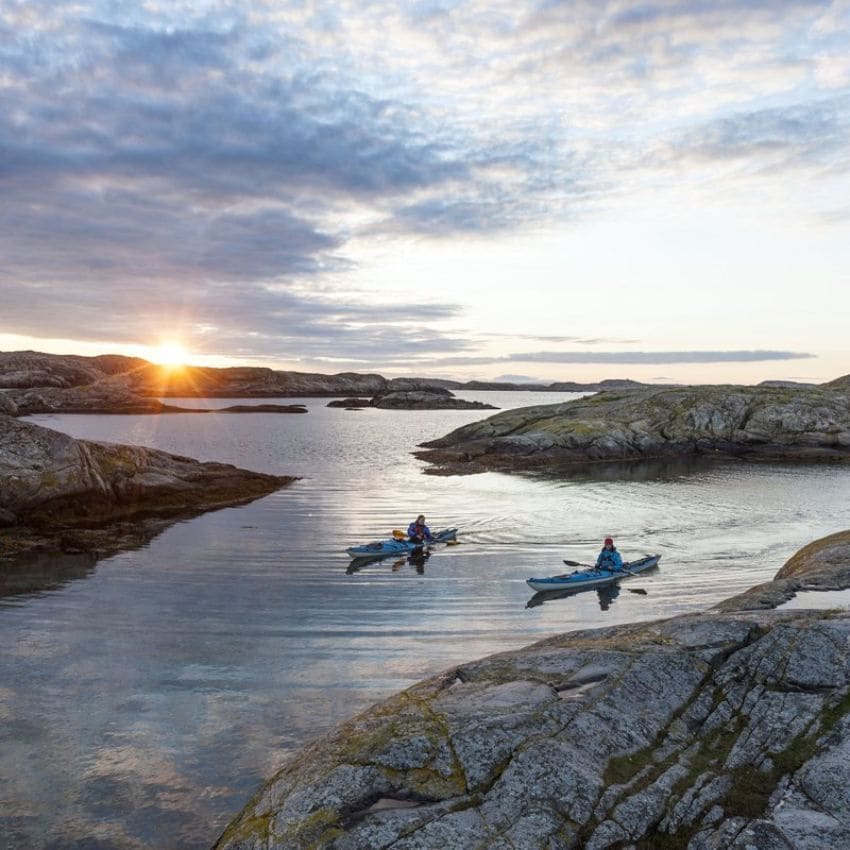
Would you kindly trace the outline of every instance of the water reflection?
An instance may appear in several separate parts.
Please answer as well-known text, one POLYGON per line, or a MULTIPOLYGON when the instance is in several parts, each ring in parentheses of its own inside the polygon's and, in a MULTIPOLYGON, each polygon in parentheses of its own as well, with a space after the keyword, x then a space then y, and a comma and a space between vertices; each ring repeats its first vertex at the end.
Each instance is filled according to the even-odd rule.
POLYGON ((568 598, 593 591, 597 593, 600 610, 607 611, 620 594, 620 587, 618 582, 604 587, 592 588, 594 587, 563 590, 545 591, 535 593, 526 603, 526 608, 535 608, 547 602, 568 598))
POLYGON ((521 474, 531 477, 565 481, 626 482, 669 481, 711 471, 716 465, 718 460, 697 456, 691 457, 676 457, 639 460, 604 462, 590 462, 583 464, 572 464, 557 468, 521 474))
POLYGON ((94 570, 99 559, 97 553, 86 553, 70 554, 41 552, 22 557, 12 562, 0 562, 0 598, 59 589, 73 580, 88 577, 94 570))
POLYGON ((415 568, 418 574, 424 574, 424 567, 426 562, 431 556, 431 552, 421 548, 410 553, 407 559, 407 563, 415 568))
MULTIPOLYGON (((425 574, 424 566, 431 556, 431 551, 426 549, 417 549, 410 552, 410 553, 391 562, 391 572, 397 573, 406 565, 412 566, 419 575, 425 574)), ((384 556, 380 556, 368 559, 359 558, 351 560, 346 570, 347 575, 354 574, 369 566, 389 563, 389 559, 384 556)))

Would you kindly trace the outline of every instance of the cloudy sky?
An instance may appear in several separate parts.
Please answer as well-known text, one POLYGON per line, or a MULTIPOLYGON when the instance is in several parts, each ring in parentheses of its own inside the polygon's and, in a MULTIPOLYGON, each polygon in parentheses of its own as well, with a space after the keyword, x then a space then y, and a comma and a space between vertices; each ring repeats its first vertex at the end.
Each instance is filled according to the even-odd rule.
POLYGON ((312 2, 308 0, 146 0, 0 0, 0 349, 150 354, 160 342, 179 342, 197 362, 259 364, 306 371, 367 371, 474 378, 593 380, 608 377, 685 381, 825 380, 850 372, 850 2, 735 0, 564 2, 558 0, 444 0, 312 2))

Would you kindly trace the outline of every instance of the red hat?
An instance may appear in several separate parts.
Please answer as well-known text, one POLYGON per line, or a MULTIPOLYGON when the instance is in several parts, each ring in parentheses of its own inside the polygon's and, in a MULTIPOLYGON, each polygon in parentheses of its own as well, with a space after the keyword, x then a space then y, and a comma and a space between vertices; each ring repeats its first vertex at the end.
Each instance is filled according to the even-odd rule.
POLYGON ((607 536, 604 540, 604 545, 608 545, 609 544, 613 546, 614 542, 612 538, 607 536))

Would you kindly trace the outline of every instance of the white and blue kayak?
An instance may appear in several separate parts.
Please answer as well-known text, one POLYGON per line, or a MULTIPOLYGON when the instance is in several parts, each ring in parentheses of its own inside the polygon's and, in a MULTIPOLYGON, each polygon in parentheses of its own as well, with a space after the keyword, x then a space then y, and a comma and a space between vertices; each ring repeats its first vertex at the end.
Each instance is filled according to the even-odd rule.
POLYGON ((403 538, 399 539, 393 538, 352 547, 346 549, 347 554, 354 559, 374 559, 403 554, 411 552, 433 544, 447 542, 455 539, 458 529, 450 528, 433 533, 432 540, 421 543, 415 543, 403 538))
POLYGON ((529 578, 526 583, 534 590, 538 592, 574 590, 610 585, 630 575, 642 572, 657 566, 661 555, 648 555, 641 559, 624 564, 624 569, 614 571, 610 570, 590 568, 576 571, 570 573, 544 578, 529 578))

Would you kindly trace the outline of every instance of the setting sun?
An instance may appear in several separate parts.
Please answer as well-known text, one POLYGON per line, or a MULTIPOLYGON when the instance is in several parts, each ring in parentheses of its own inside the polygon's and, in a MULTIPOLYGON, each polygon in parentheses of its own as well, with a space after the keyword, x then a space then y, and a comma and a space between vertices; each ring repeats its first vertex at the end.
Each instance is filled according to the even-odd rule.
POLYGON ((152 350, 151 359, 156 363, 160 365, 173 368, 183 366, 186 362, 188 354, 182 346, 173 342, 163 342, 152 350))

